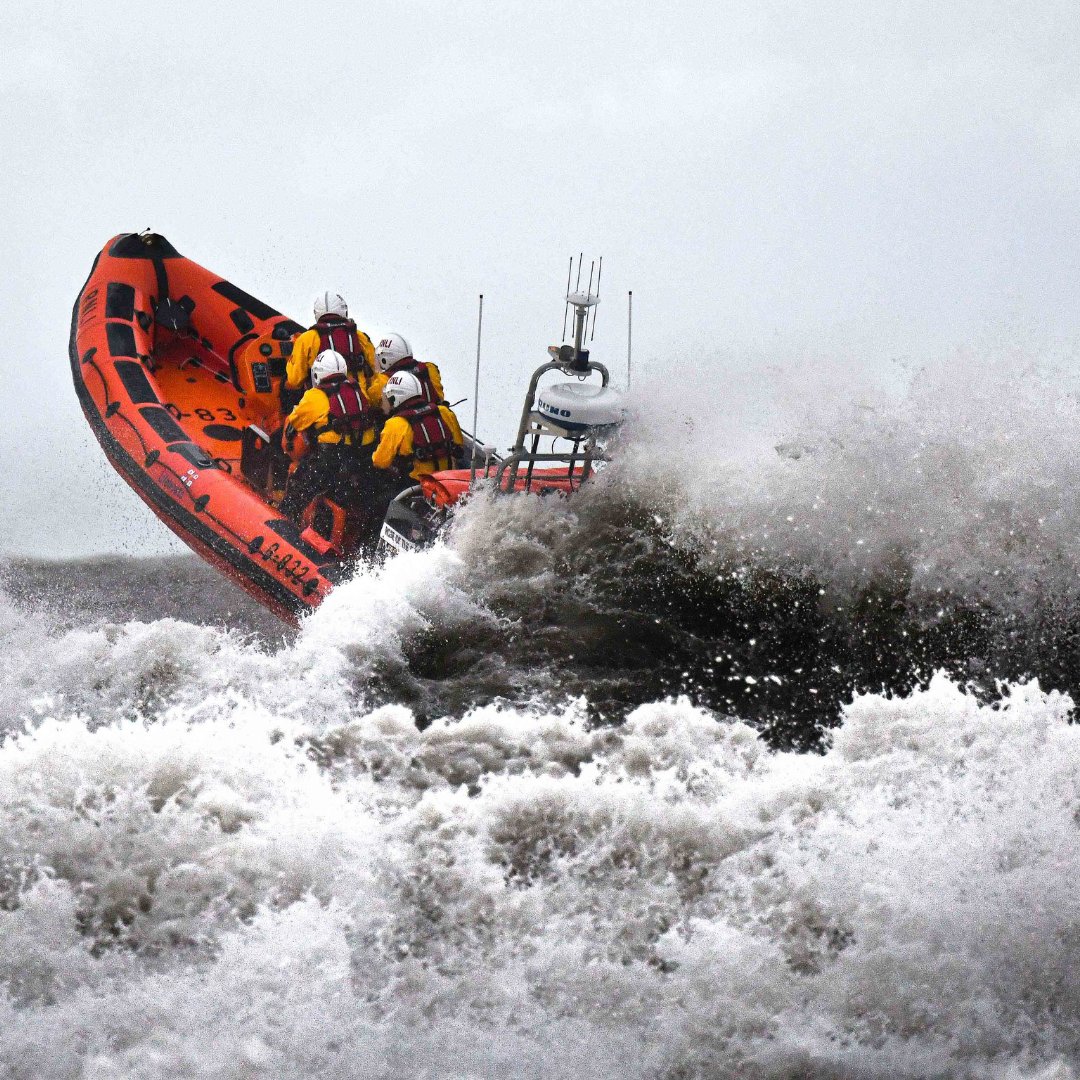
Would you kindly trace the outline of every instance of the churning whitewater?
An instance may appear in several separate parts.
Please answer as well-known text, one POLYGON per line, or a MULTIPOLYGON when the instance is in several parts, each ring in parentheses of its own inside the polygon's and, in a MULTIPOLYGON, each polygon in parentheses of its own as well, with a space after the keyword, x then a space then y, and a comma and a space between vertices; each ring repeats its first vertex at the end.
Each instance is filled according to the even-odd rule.
POLYGON ((674 431, 658 391, 613 465, 574 500, 478 499, 460 512, 444 546, 359 568, 297 631, 285 631, 188 559, 5 564, 0 575, 5 678, 0 696, 0 1068, 10 1078, 504 1077, 681 1079, 725 1077, 1075 1077, 1080 1060, 1079 729, 1072 723, 1080 679, 1080 513, 1074 447, 1080 443, 1080 409, 1060 372, 1004 375, 960 355, 943 375, 918 374, 904 394, 817 411, 779 432, 691 419, 674 431))

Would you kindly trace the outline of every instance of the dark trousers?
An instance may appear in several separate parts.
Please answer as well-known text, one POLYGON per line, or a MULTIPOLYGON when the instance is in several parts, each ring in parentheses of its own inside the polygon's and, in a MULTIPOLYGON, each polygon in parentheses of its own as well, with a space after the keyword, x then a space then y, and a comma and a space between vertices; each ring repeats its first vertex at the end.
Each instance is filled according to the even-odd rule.
POLYGON ((280 507, 281 514, 298 521, 310 502, 319 495, 326 495, 347 510, 358 510, 372 502, 373 470, 370 457, 370 448, 358 448, 324 444, 314 449, 303 458, 290 478, 285 496, 280 507))

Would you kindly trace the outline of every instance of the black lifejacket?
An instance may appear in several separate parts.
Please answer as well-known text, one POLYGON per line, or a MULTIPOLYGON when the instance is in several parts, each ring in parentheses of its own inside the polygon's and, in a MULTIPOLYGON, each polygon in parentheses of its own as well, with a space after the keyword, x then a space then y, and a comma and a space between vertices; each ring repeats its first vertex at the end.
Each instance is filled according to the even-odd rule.
POLYGON ((310 328, 318 332, 320 341, 319 353, 331 349, 341 354, 345 358, 349 374, 355 377, 361 370, 369 377, 372 373, 366 355, 361 345, 356 324, 350 319, 329 313, 318 319, 316 323, 310 328))
POLYGON ((436 405, 446 404, 437 396, 426 364, 418 362, 411 356, 398 361, 385 371, 386 376, 392 376, 400 372, 406 372, 415 376, 421 385, 425 402, 436 405))
POLYGON ((351 440, 354 445, 359 445, 364 431, 373 425, 373 419, 355 383, 344 376, 338 375, 322 381, 318 388, 327 395, 329 406, 327 423, 314 429, 316 438, 330 430, 351 440))
POLYGON ((407 404, 394 411, 393 415, 402 417, 408 421, 412 429, 413 441, 413 457, 419 461, 435 463, 444 460, 451 464, 454 457, 456 445, 452 431, 440 413, 438 405, 414 398, 409 400, 417 404, 407 404))

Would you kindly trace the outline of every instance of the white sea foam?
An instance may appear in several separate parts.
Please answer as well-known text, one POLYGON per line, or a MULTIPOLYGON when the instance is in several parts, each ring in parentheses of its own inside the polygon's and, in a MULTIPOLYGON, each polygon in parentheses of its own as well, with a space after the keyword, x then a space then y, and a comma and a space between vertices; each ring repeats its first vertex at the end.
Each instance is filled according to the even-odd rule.
POLYGON ((621 728, 589 730, 579 704, 555 712, 485 706, 419 731, 404 706, 364 707, 349 664, 394 655, 396 636, 425 621, 477 616, 455 588, 431 589, 429 559, 450 572, 457 555, 445 550, 362 575, 309 621, 296 643, 272 657, 229 634, 168 621, 49 636, 48 627, 21 627, 47 662, 19 676, 37 704, 7 720, 29 722, 0 746, 0 1064, 11 1077, 565 1077, 865 1076, 1069 1077, 1080 1054, 1077 903, 1080 738, 1068 699, 1027 684, 1010 688, 999 706, 981 705, 943 677, 908 698, 857 697, 824 756, 771 753, 748 726, 722 721, 684 701, 640 706, 621 728))
POLYGON ((882 385, 841 385, 849 368, 818 364, 802 373, 795 364, 767 371, 757 368, 762 388, 755 398, 744 385, 726 399, 724 377, 713 364, 678 371, 663 385, 639 391, 640 418, 611 477, 660 508, 674 537, 728 561, 746 559, 814 573, 830 586, 855 587, 903 565, 915 589, 927 595, 944 590, 1014 608, 1072 602, 1080 569, 1075 448, 1080 442, 1080 411, 1075 370, 1051 356, 1033 359, 1002 348, 975 354, 963 351, 882 385))
POLYGON ((415 639, 523 632, 522 618, 564 580, 576 527, 604 521, 603 502, 626 488, 648 499, 672 536, 706 554, 808 569, 836 587, 865 581, 902 559, 926 593, 943 587, 1010 606, 1070 601, 1080 561, 1073 532, 1071 448, 1079 431, 1073 401, 1036 372, 959 374, 920 377, 907 399, 796 423, 785 433, 744 422, 740 434, 657 422, 662 387, 616 466, 580 501, 474 502, 445 547, 361 570, 274 653, 238 634, 167 619, 66 629, 0 599, 5 670, 0 705, 0 1071, 13 1078, 498 1077, 950 1077, 1073 1080, 1080 1060, 1079 735, 1068 698, 1030 683, 1006 687, 998 705, 982 704, 943 676, 906 698, 856 696, 822 756, 772 752, 752 729, 679 700, 640 705, 620 728, 589 728, 584 700, 557 708, 480 702, 419 731, 409 707, 370 701, 370 685, 408 672, 415 639), (797 458, 772 451, 781 434, 797 458))

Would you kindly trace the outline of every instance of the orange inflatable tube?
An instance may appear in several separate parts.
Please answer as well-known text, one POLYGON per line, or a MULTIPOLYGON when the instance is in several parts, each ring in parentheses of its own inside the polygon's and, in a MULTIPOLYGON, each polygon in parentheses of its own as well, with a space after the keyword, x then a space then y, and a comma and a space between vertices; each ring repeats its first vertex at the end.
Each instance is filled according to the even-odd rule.
POLYGON ((294 336, 304 328, 226 280, 180 255, 166 239, 154 234, 120 234, 105 244, 73 309, 69 348, 72 376, 85 414, 112 465, 164 523, 201 555, 288 622, 317 606, 345 571, 344 557, 313 529, 280 516, 271 500, 283 484, 279 460, 268 444, 280 422, 279 390, 294 336))

